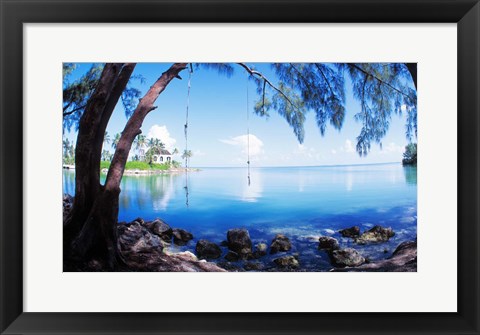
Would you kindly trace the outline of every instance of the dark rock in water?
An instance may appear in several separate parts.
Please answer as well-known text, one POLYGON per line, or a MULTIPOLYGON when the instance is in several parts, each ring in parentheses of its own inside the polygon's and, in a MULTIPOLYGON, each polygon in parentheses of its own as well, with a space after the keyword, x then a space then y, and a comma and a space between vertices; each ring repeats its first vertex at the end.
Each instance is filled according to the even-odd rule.
POLYGON ((148 224, 149 227, 151 231, 165 241, 171 242, 173 231, 171 227, 161 219, 155 219, 154 221, 148 224))
POLYGON ((282 252, 289 251, 291 248, 291 243, 289 239, 289 238, 282 234, 277 234, 272 241, 272 242, 270 246, 270 254, 274 254, 278 252, 282 252))
POLYGON ((129 225, 125 222, 119 222, 117 225, 117 231, 118 236, 119 236, 125 232, 128 226, 129 225))
POLYGON ((63 223, 66 224, 66 220, 73 206, 73 202, 74 198, 70 195, 68 194, 64 194, 63 197, 63 223))
POLYGON ((157 252, 162 251, 165 246, 165 242, 161 240, 158 236, 153 234, 146 228, 137 222, 136 222, 128 225, 124 225, 120 224, 117 229, 119 234, 118 239, 120 245, 120 249, 127 252, 140 253, 157 252))
POLYGON ((183 229, 174 228, 172 232, 174 244, 182 246, 186 244, 188 242, 193 239, 193 235, 189 232, 183 229))
POLYGON ((264 264, 263 264, 259 262, 247 262, 246 264, 245 262, 244 269, 247 271, 260 271, 264 269, 265 268, 264 264))
POLYGON ((351 248, 344 248, 346 249, 335 250, 330 253, 332 261, 335 266, 345 267, 346 266, 353 267, 361 265, 365 262, 365 258, 360 255, 355 249, 351 248))
POLYGON ((214 243, 207 240, 201 240, 197 241, 196 247, 196 251, 198 258, 203 259, 216 259, 220 257, 221 255, 221 250, 219 246, 214 243))
POLYGON ((348 237, 352 238, 356 237, 360 235, 360 227, 358 226, 352 226, 354 227, 347 228, 339 231, 340 234, 344 237, 348 237))
POLYGON ((131 223, 136 222, 137 222, 142 225, 145 225, 145 221, 141 218, 139 217, 137 218, 131 223))
POLYGON ((324 236, 323 236, 319 238, 319 244, 318 248, 321 250, 335 250, 339 249, 339 243, 335 238, 324 236))
POLYGON ((408 241, 400 244, 393 253, 391 257, 387 259, 376 261, 372 261, 368 264, 364 264, 354 268, 335 269, 334 271, 365 272, 417 272, 417 245, 416 241, 408 241))
POLYGON ((228 262, 218 262, 217 265, 226 270, 230 272, 245 272, 245 270, 243 268, 236 265, 232 264, 228 262))
POLYGON ((256 249, 254 253, 253 254, 253 258, 257 258, 256 259, 266 255, 267 253, 267 248, 268 248, 266 244, 264 243, 257 243, 255 247, 256 249))
POLYGON ((376 225, 369 230, 360 235, 359 237, 355 239, 355 242, 359 244, 376 243, 389 241, 388 240, 395 235, 392 228, 385 228, 378 225, 376 225))
POLYGON ((252 243, 250 238, 249 233, 246 229, 230 229, 227 233, 228 248, 238 254, 243 258, 247 257, 247 255, 252 253, 252 243))
POLYGON ((276 265, 281 268, 287 268, 294 269, 299 267, 299 263, 297 259, 295 257, 291 256, 284 256, 273 260, 276 265))
POLYGON ((235 262, 239 260, 240 259, 240 255, 233 251, 228 251, 224 258, 228 261, 231 262, 235 262))
POLYGON ((67 207, 71 207, 73 204, 74 198, 70 195, 65 193, 63 196, 63 204, 64 208, 67 207))
POLYGON ((220 244, 221 247, 228 247, 228 242, 224 240, 224 242, 223 240, 220 244))
MULTIPOLYGON (((131 223, 120 222, 117 227, 118 241, 122 255, 125 259, 130 271, 153 271, 184 272, 200 272, 209 271, 224 272, 226 271, 213 263, 208 262, 204 260, 198 260, 196 256, 188 251, 172 254, 163 248, 169 244, 156 235, 147 226, 147 224, 142 224, 136 220, 131 223)), ((64 266, 78 268, 74 271, 101 271, 105 270, 104 264, 90 262, 86 268, 82 266, 80 269, 74 264, 64 264, 64 266)))

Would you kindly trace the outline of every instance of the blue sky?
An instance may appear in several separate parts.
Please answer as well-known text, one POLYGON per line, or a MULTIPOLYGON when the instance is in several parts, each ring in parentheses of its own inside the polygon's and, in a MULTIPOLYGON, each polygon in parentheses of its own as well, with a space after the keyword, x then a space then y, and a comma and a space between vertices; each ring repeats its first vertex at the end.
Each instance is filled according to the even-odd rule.
MULTIPOLYGON (((355 150, 356 140, 362 126, 352 117, 361 110, 358 101, 353 98, 350 83, 346 80, 346 118, 342 129, 338 131, 328 125, 326 135, 322 137, 316 125, 314 112, 308 113, 305 125, 305 140, 303 144, 299 144, 291 128, 284 119, 272 111, 269 118, 263 118, 253 114, 253 105, 257 98, 255 84, 247 81, 246 71, 237 66, 233 76, 229 78, 214 71, 200 68, 193 73, 191 83, 188 136, 188 147, 194 153, 189 165, 200 167, 220 166, 231 167, 246 166, 247 120, 247 85, 249 95, 248 104, 250 136, 250 159, 252 167, 277 166, 309 166, 401 162, 403 149, 408 142, 405 136, 405 116, 392 115, 390 128, 383 141, 383 149, 374 144, 370 153, 365 157, 359 157, 355 150)), ((185 147, 184 129, 186 109, 188 74, 186 70, 181 73, 183 80, 173 80, 156 102, 157 108, 146 117, 142 127, 143 135, 160 138, 170 150, 177 148, 181 153, 185 147)), ((151 85, 171 64, 167 63, 138 63, 133 75, 141 75, 146 79, 144 85, 137 80, 131 83, 145 93, 151 85)), ((121 103, 118 103, 107 129, 112 139, 114 134, 122 131, 127 120, 121 103)), ((275 77, 268 64, 247 63, 274 81, 275 77)), ((72 76, 71 80, 90 68, 90 64, 80 64, 72 76)), ((77 134, 73 131, 64 135, 75 142, 77 134)), ((181 162, 180 154, 173 158, 181 162)), ((110 145, 105 145, 107 150, 113 151, 110 145)))

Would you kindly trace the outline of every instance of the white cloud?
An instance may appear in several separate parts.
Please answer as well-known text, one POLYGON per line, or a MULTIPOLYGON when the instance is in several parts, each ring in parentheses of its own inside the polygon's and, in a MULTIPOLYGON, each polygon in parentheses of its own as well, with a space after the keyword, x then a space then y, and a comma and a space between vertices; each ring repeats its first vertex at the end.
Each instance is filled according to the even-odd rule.
POLYGON ((149 130, 147 134, 147 138, 157 138, 161 140, 165 145, 166 149, 170 151, 174 149, 176 143, 176 139, 171 137, 169 132, 166 126, 164 125, 162 126, 155 124, 149 130))
POLYGON ((387 146, 383 146, 381 151, 380 152, 381 154, 396 153, 403 153, 404 149, 402 146, 398 145, 397 146, 394 142, 390 142, 387 146))
POLYGON ((197 157, 201 156, 205 156, 206 154, 206 153, 200 150, 196 150, 193 152, 193 156, 197 157))
POLYGON ((348 153, 354 153, 355 151, 355 149, 351 140, 347 139, 345 142, 344 147, 343 145, 343 150, 348 153))
POLYGON ((260 156, 263 152, 263 142, 259 138, 252 134, 248 135, 242 135, 230 138, 231 139, 219 139, 220 142, 234 146, 241 147, 242 153, 247 154, 247 149, 249 149, 250 156, 260 156))
POLYGON ((338 152, 334 149, 332 149, 331 152, 332 154, 336 154, 338 152))

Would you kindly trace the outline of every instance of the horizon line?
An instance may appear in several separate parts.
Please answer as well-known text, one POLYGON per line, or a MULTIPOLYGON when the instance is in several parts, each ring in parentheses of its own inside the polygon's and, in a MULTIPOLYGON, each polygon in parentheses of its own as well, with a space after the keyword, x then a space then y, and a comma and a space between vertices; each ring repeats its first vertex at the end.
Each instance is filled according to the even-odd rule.
MULTIPOLYGON (((256 168, 288 168, 311 167, 328 167, 351 166, 360 166, 377 165, 400 164, 401 164, 401 161, 397 161, 395 162, 387 162, 375 163, 343 164, 338 164, 316 165, 300 165, 278 166, 251 166, 249 167, 253 169, 256 168)), ((240 166, 189 166, 189 168, 247 168, 247 166, 240 166)))

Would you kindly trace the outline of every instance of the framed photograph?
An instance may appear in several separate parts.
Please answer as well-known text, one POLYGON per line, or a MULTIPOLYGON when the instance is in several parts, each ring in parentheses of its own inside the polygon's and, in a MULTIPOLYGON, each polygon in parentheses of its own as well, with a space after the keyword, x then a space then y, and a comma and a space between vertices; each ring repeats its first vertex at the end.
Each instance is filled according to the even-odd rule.
POLYGON ((480 8, 478 1, 360 2, 204 2, 134 1, 18 2, 0 0, 1 4, 1 190, 1 334, 68 333, 333 333, 416 333, 479 334, 479 152, 480 8))

